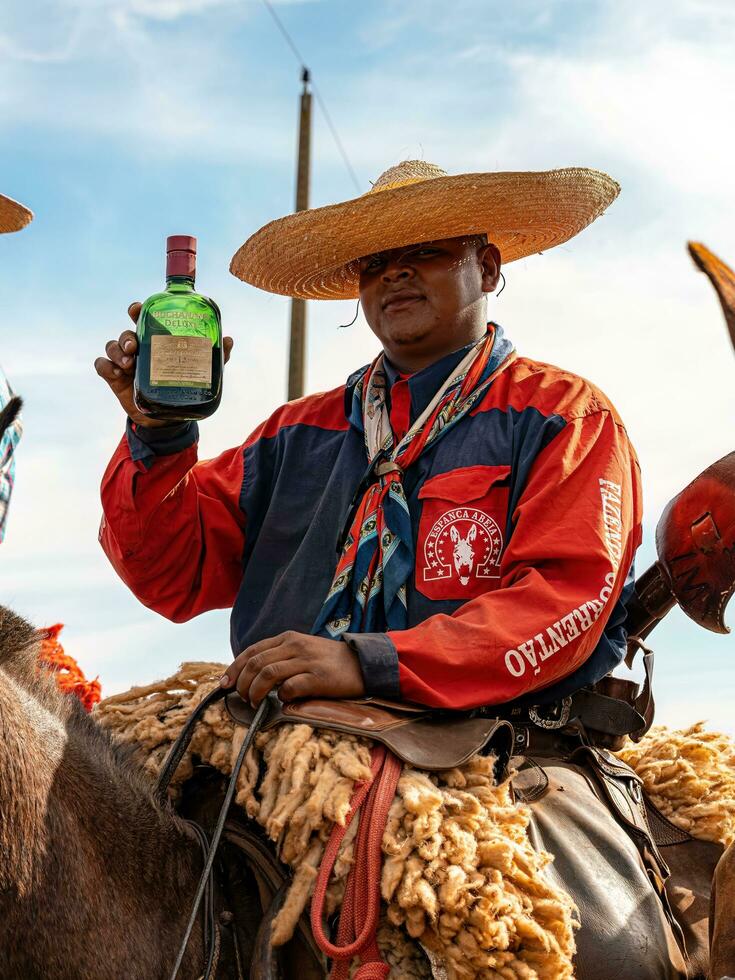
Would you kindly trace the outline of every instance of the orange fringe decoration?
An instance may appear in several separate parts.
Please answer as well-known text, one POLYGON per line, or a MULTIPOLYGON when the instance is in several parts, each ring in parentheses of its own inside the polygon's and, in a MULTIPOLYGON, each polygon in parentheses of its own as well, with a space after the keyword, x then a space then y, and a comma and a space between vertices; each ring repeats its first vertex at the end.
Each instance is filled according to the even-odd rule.
POLYGON ((74 658, 65 653, 64 649, 58 638, 59 634, 63 628, 63 624, 56 624, 39 631, 42 637, 42 643, 38 662, 47 670, 54 673, 58 688, 64 693, 71 693, 78 697, 85 709, 90 712, 101 699, 101 686, 98 678, 88 680, 74 658))

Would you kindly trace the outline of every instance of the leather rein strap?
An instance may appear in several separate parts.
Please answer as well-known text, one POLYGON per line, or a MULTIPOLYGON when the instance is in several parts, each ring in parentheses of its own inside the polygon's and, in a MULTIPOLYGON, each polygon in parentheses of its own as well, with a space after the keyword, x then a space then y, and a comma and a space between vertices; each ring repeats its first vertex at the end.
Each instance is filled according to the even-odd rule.
MULTIPOLYGON (((212 980, 217 958, 218 936, 214 921, 213 882, 213 865, 236 787, 237 779, 245 757, 257 733, 263 725, 271 704, 270 697, 265 697, 261 703, 246 733, 234 764, 226 792, 208 848, 204 831, 191 821, 187 821, 194 829, 203 847, 205 860, 192 907, 189 920, 170 979, 177 979, 202 900, 206 893, 204 921, 205 967, 201 980, 212 980)), ((209 707, 226 696, 228 688, 217 688, 204 698, 190 716, 172 747, 160 772, 156 787, 156 794, 161 804, 165 803, 169 784, 193 736, 197 723, 209 707)))
MULTIPOLYGON (((214 885, 214 879, 211 874, 207 880, 203 898, 203 914, 204 924, 203 937, 206 961, 202 980, 207 977, 215 975, 220 948, 220 939, 215 918, 214 885)), ((207 859, 209 843, 206 832, 200 825, 193 821, 185 821, 196 834, 205 864, 207 859)))

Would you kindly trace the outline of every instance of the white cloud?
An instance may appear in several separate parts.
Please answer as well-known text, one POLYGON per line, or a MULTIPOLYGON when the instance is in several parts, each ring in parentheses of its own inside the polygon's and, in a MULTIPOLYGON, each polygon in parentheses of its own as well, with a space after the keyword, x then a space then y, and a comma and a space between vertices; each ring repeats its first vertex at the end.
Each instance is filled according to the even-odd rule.
MULTIPOLYGON (((225 0, 65 0, 61 3, 40 0, 42 15, 28 7, 11 6, 12 14, 0 22, 0 121, 6 125, 39 126, 63 139, 104 137, 130 153, 173 157, 183 152, 208 160, 274 160, 292 153, 293 141, 279 114, 278 93, 263 85, 258 52, 253 45, 233 43, 232 38, 256 17, 269 33, 274 30, 261 3, 225 0), (259 89, 257 98, 247 95, 259 89)), ((276 0, 279 5, 312 3, 316 0, 276 0)), ((292 56, 287 50, 280 64, 287 63, 292 56)), ((274 38, 280 52, 283 40, 274 38)))
POLYGON ((7 72, 12 61, 41 65, 45 63, 56 64, 67 62, 78 53, 85 22, 84 11, 75 4, 55 3, 51 0, 39 0, 34 4, 19 5, 11 0, 4 0, 0 5, 0 51, 7 72))
POLYGON ((174 20, 183 16, 197 15, 224 6, 232 6, 239 0, 127 0, 127 3, 116 3, 116 16, 128 16, 134 18, 148 19, 164 21, 174 20))
POLYGON ((557 55, 511 55, 507 68, 517 77, 525 105, 532 106, 540 91, 545 95, 536 105, 534 127, 524 115, 505 135, 505 145, 524 148, 531 132, 541 133, 545 147, 557 153, 583 139, 586 149, 594 155, 620 160, 646 180, 671 184, 672 193, 688 195, 690 206, 712 194, 713 188, 727 185, 731 170, 732 137, 726 122, 735 115, 735 65, 732 46, 711 45, 696 47, 682 40, 661 41, 639 52, 610 51, 604 56, 586 55, 574 60, 557 55), (717 152, 710 152, 716 138, 717 152))

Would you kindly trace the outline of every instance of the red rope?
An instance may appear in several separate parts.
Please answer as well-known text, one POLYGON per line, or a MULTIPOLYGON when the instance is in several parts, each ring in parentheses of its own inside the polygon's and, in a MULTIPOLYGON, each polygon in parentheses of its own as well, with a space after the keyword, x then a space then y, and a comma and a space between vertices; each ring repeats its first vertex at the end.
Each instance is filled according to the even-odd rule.
POLYGON ((401 762, 383 746, 375 746, 371 754, 371 780, 356 785, 344 826, 335 826, 330 835, 318 874, 311 906, 311 926, 316 943, 327 956, 335 961, 329 980, 347 980, 352 959, 358 955, 361 963, 354 980, 385 980, 390 969, 381 957, 376 938, 380 904, 380 883, 382 860, 382 841, 388 815, 402 768, 401 762), (348 875, 341 911, 336 945, 331 943, 324 932, 323 921, 327 888, 340 846, 349 827, 362 808, 355 846, 355 859, 348 875))
POLYGON ((77 696, 87 711, 91 710, 101 699, 101 686, 98 679, 88 680, 74 658, 67 654, 58 638, 64 624, 56 624, 39 631, 42 637, 41 648, 38 659, 41 667, 53 673, 58 687, 64 693, 70 693, 77 696))

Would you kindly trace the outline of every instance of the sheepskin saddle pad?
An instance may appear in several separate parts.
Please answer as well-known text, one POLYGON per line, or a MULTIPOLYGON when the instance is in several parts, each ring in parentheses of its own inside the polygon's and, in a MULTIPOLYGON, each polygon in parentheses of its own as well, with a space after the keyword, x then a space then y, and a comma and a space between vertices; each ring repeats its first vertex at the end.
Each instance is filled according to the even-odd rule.
MULTIPOLYGON (((500 978, 507 980, 562 980, 576 976, 609 979, 682 976, 672 955, 670 931, 634 843, 613 817, 584 765, 544 760, 548 790, 529 806, 518 802, 509 778, 496 780, 494 756, 474 754, 454 768, 431 772, 404 763, 382 839, 382 915, 377 939, 393 977, 500 978)), ((325 848, 334 827, 345 824, 356 785, 370 780, 370 740, 352 733, 294 723, 260 732, 248 753, 238 779, 236 802, 270 839, 280 860, 293 870, 289 893, 273 924, 272 941, 275 946, 288 942, 309 902, 325 848)), ((105 699, 96 710, 96 718, 132 747, 142 764, 155 776, 192 709, 217 685, 223 665, 188 662, 171 678, 105 699)), ((200 762, 230 775, 245 733, 220 702, 208 707, 170 786, 174 799, 200 762)), ((343 839, 326 895, 325 911, 329 916, 340 907, 353 858, 357 821, 353 821, 343 839)), ((709 833, 720 840, 735 829, 735 812, 709 833)), ((522 796, 523 771, 516 775, 522 796)))

